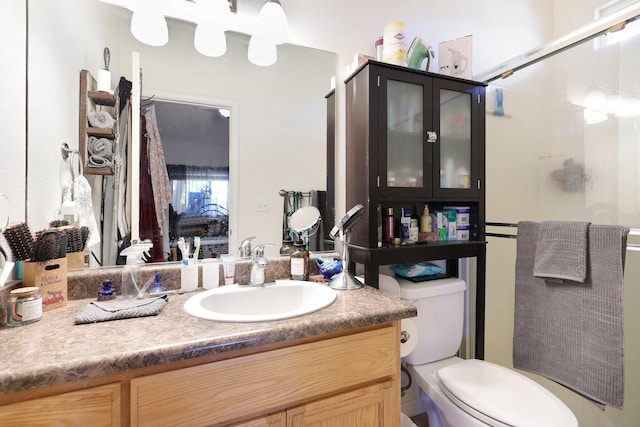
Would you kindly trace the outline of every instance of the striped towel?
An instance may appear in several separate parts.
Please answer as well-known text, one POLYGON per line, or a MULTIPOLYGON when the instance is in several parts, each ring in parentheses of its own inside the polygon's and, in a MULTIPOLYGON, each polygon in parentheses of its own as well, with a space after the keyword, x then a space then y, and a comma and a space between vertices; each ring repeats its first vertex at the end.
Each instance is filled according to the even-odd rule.
POLYGON ((548 282, 533 275, 534 261, 540 225, 534 222, 521 222, 518 226, 516 269, 513 357, 514 367, 544 376, 569 388, 598 404, 622 409, 623 403, 623 300, 624 265, 628 228, 620 226, 590 225, 588 229, 588 275, 583 283, 566 280, 562 284, 548 282))
POLYGON ((139 299, 104 301, 95 301, 83 307, 76 317, 75 324, 82 324, 124 319, 157 315, 162 311, 168 302, 168 297, 165 295, 160 297, 139 299))
POLYGON ((587 258, 589 222, 547 221, 539 224, 535 253, 534 276, 559 283, 566 280, 584 283, 587 276, 587 258))

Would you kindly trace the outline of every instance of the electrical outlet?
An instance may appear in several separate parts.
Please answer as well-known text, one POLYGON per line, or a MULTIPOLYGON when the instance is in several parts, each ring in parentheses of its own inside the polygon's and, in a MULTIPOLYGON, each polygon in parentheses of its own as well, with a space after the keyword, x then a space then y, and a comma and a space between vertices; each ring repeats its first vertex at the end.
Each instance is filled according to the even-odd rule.
POLYGON ((265 212, 269 211, 269 201, 266 199, 259 199, 257 200, 256 201, 256 212, 265 212))

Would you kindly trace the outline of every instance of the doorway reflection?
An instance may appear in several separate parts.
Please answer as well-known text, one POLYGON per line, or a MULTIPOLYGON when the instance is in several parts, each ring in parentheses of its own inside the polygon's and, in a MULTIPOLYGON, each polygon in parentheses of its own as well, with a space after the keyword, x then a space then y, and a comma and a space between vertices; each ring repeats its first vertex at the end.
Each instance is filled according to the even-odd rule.
POLYGON ((181 252, 176 250, 177 240, 183 236, 188 243, 192 242, 194 237, 201 237, 200 257, 217 257, 228 252, 229 232, 229 196, 230 192, 229 177, 229 119, 231 112, 230 107, 198 104, 164 100, 154 100, 158 128, 161 135, 170 186, 172 195, 169 210, 168 249, 165 260, 178 260, 181 252))

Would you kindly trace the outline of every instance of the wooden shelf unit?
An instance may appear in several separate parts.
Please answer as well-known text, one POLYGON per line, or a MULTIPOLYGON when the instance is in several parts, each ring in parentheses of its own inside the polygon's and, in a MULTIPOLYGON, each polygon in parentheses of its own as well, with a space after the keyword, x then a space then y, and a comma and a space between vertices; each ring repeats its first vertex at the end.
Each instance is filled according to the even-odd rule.
MULTIPOLYGON (((92 112, 98 110, 98 106, 109 107, 115 110, 116 100, 115 95, 104 92, 100 92, 96 90, 97 84, 94 78, 88 70, 81 70, 80 75, 79 106, 79 150, 83 164, 83 170, 85 175, 113 175, 113 170, 109 167, 89 167, 88 144, 88 139, 92 136, 100 138, 106 138, 115 141, 116 136, 113 129, 98 128, 89 126, 88 115, 92 112)), ((114 110, 111 115, 115 114, 114 110)))

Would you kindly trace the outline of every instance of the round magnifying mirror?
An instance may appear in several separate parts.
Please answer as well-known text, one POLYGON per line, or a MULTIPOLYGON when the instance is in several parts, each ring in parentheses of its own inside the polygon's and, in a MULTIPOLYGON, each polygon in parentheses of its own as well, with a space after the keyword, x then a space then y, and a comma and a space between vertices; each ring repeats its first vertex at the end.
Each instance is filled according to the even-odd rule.
POLYGON ((319 211, 316 207, 312 206, 306 206, 308 207, 303 207, 295 211, 289 218, 289 226, 294 232, 301 233, 305 231, 310 230, 317 226, 321 216, 319 211))

